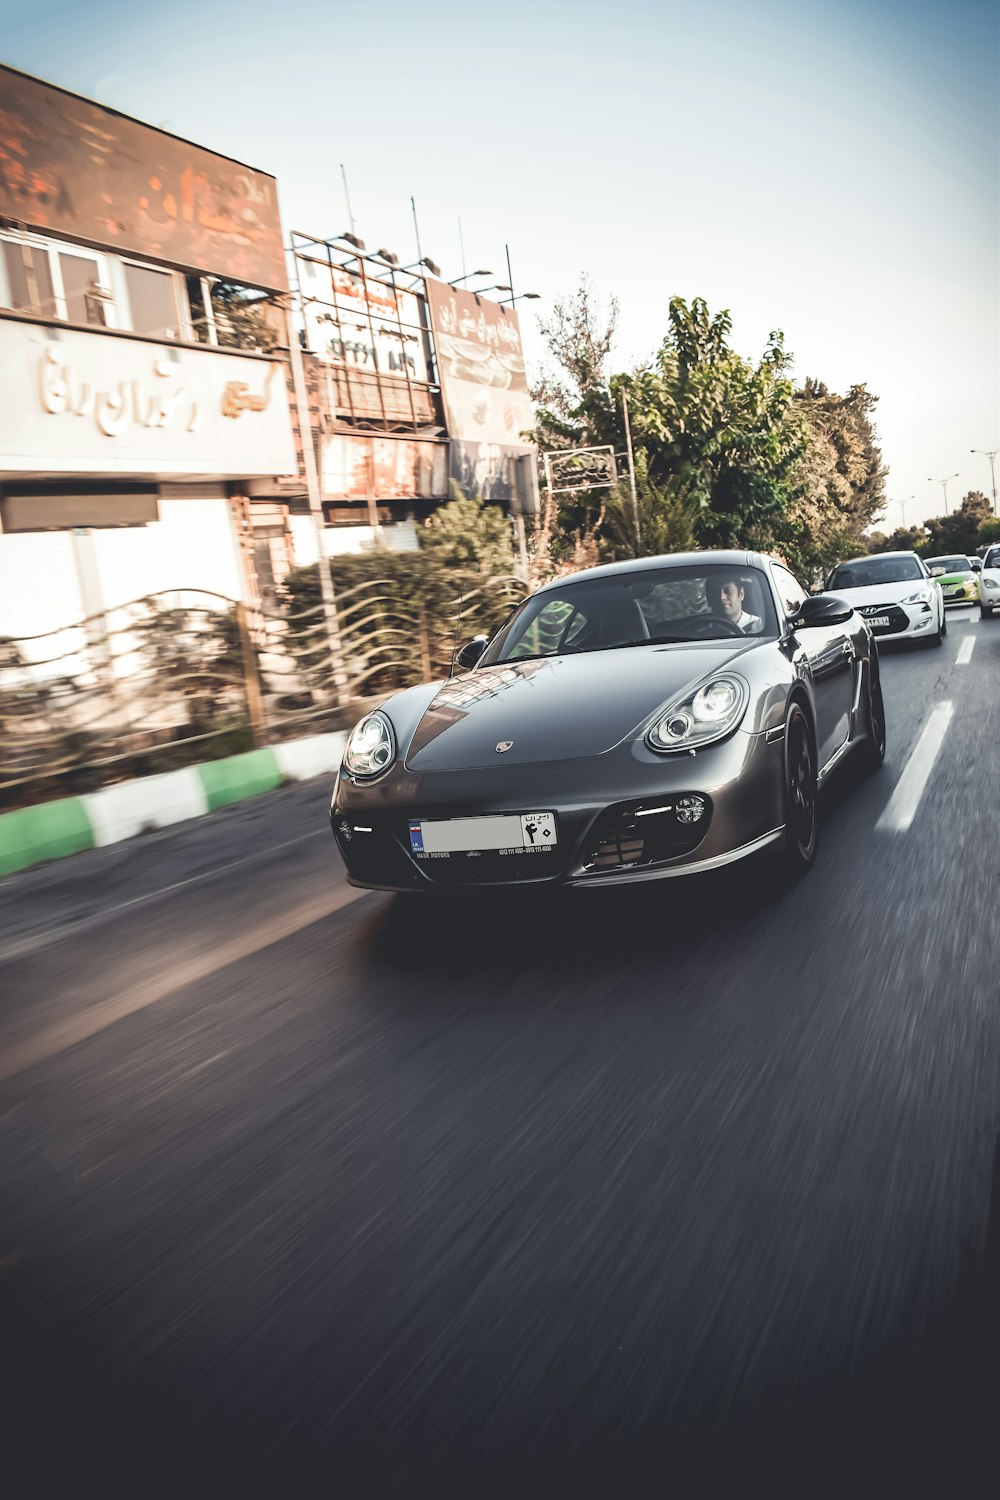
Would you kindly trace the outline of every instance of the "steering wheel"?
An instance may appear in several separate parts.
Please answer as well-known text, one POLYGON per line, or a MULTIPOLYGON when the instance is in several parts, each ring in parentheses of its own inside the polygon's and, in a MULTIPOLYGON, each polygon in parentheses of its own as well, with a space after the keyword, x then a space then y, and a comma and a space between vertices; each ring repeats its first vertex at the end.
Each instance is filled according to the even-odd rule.
POLYGON ((694 633, 693 639, 713 639, 717 638, 715 631, 707 631, 704 626, 713 625, 722 626, 730 637, 744 638, 745 632, 727 617, 714 614, 703 614, 690 617, 682 623, 686 626, 692 626, 694 633))

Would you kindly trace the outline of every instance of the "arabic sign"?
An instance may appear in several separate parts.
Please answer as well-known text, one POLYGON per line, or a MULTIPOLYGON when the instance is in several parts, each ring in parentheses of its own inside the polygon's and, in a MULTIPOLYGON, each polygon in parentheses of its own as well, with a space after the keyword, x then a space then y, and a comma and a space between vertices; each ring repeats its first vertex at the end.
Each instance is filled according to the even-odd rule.
POLYGON ((274 178, 0 65, 0 214, 39 229, 272 290, 288 288, 274 178))
POLYGON ((46 475, 87 473, 156 476, 208 475, 235 478, 286 473, 295 469, 295 454, 283 363, 241 356, 212 349, 170 348, 120 336, 67 329, 52 338, 50 329, 6 321, 0 347, 0 406, 7 435, 0 467, 9 473, 46 475))
POLYGON ((364 277, 342 266, 327 267, 303 256, 298 258, 307 346, 332 371, 330 408, 346 416, 428 422, 434 417, 429 389, 427 342, 422 298, 377 278, 364 277))
POLYGON ((548 489, 552 494, 589 488, 608 487, 617 483, 617 468, 613 446, 603 446, 560 452, 551 452, 544 455, 544 460, 548 489))
POLYGON ((377 499, 443 498, 448 494, 447 448, 444 444, 400 438, 374 438, 336 434, 323 440, 320 456, 321 487, 324 499, 368 499, 370 494, 377 499))
POLYGON ((522 434, 534 427, 534 410, 527 384, 518 318, 514 310, 429 279, 427 290, 449 436, 464 444, 491 446, 524 453, 530 446, 522 434))

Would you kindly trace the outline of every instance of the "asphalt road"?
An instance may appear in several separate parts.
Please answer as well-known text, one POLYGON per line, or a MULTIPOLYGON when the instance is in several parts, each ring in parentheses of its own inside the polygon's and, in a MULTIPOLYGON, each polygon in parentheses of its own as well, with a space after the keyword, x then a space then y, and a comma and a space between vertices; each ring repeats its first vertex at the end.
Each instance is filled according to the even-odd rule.
POLYGON ((32 1494, 64 1463, 75 1476, 225 1493, 258 1481, 271 1492, 370 1495, 394 1488, 557 1494, 569 1483, 605 1492, 705 1493, 730 1464, 743 1479, 784 1468, 804 1495, 836 1476, 857 1495, 942 1471, 951 1493, 995 1493, 996 1471, 985 1468, 996 1421, 1000 1269, 1000 800, 1000 622, 954 613, 944 648, 883 651, 890 751, 883 771, 864 781, 846 771, 826 795, 819 865, 798 888, 778 898, 748 869, 682 883, 444 906, 350 890, 325 823, 327 786, 299 786, 193 823, 0 881, 0 1261, 8 1443, 31 1457, 32 1494), (909 827, 883 816, 931 717, 944 735, 909 827))

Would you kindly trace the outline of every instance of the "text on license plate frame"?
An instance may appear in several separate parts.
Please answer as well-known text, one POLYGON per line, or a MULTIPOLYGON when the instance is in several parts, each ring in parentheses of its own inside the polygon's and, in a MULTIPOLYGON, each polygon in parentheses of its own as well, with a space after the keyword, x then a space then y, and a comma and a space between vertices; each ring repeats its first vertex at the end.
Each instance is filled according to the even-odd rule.
POLYGON ((453 854, 520 854, 534 851, 544 853, 556 847, 558 842, 557 819, 554 811, 507 814, 496 814, 450 819, 411 819, 408 824, 411 852, 417 856, 443 857, 453 854))

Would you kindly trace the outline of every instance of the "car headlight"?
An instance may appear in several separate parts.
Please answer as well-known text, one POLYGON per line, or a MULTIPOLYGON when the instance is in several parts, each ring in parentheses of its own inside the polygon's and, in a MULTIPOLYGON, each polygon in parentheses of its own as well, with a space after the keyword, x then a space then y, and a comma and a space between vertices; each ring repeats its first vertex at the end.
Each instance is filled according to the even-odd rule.
POLYGON ((1000 589, 1000 581, 991 577, 983 577, 980 581, 980 587, 989 590, 996 590, 1000 589))
POLYGON ((344 765, 352 776, 363 779, 372 779, 384 773, 395 760, 395 745, 392 727, 387 717, 378 710, 367 715, 356 725, 349 738, 344 753, 344 765))
POLYGON ((922 603, 929 603, 933 597, 933 590, 929 588, 925 588, 917 591, 901 600, 902 605, 912 605, 922 603))
POLYGON ((660 753, 689 752, 722 738, 731 732, 742 719, 749 701, 749 686, 740 678, 732 673, 713 678, 681 700, 673 702, 657 715, 646 735, 646 741, 650 748, 660 753))

